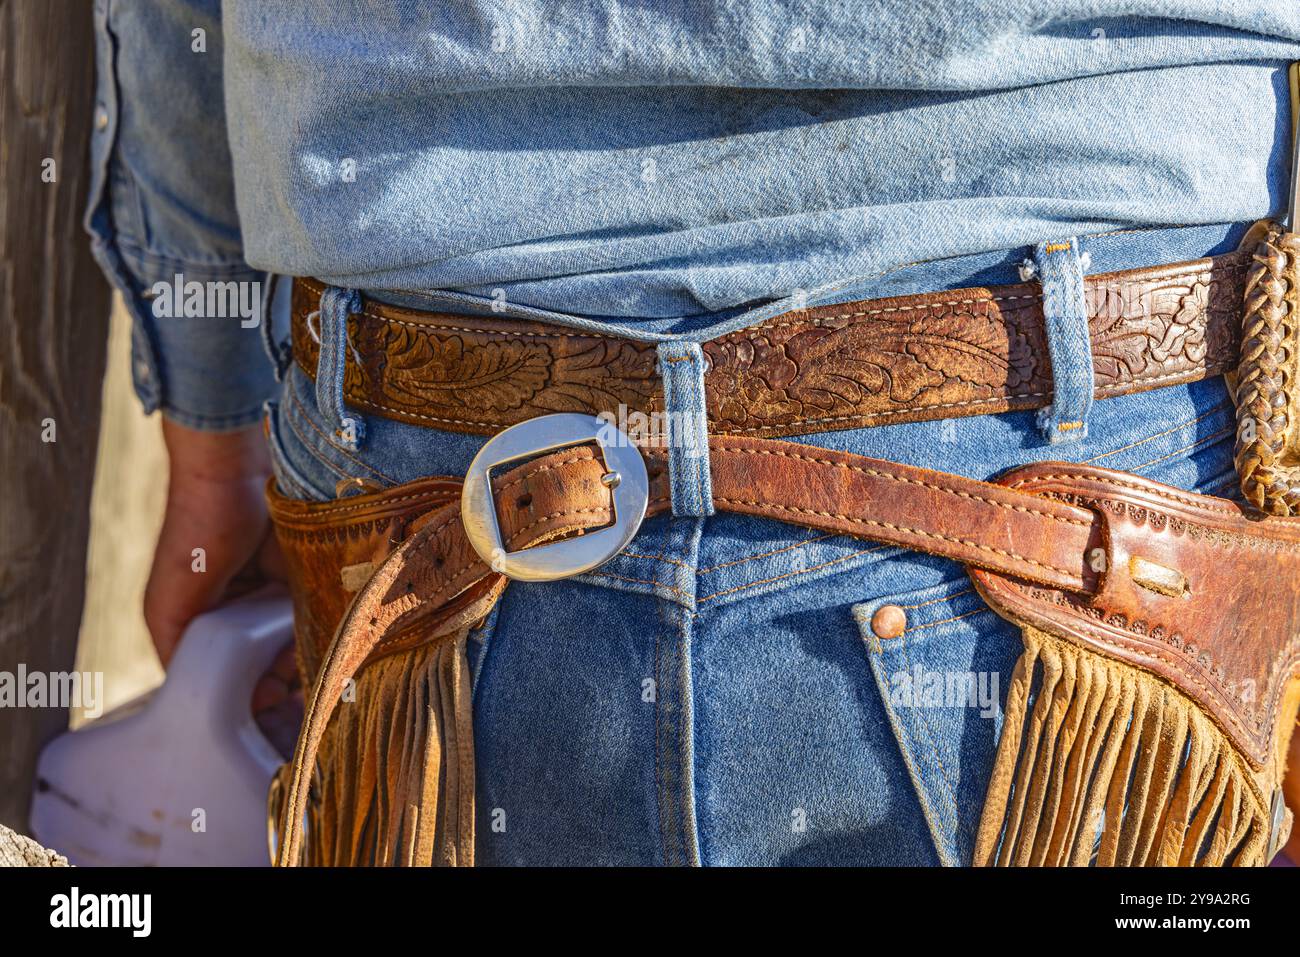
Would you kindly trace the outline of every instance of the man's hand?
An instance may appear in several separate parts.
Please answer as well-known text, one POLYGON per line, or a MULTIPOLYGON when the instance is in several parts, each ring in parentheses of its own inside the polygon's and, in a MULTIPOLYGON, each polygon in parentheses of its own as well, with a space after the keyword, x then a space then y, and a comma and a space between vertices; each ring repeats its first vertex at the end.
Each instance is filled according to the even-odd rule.
MULTIPOLYGON (((190 429, 163 418, 163 433, 169 456, 169 485, 165 516, 144 598, 144 617, 164 668, 168 665, 186 627, 198 615, 265 582, 284 580, 282 559, 271 530, 265 498, 265 484, 270 472, 269 457, 260 425, 221 434, 190 429)), ((292 644, 286 646, 253 691, 252 709, 265 729, 282 749, 286 742, 290 751, 302 709, 292 644)))
POLYGON ((279 557, 270 528, 263 488, 271 469, 267 450, 259 425, 231 432, 206 432, 187 428, 163 418, 163 433, 169 456, 169 485, 165 516, 144 598, 145 620, 162 663, 166 668, 186 627, 195 617, 261 580, 278 577, 279 557))

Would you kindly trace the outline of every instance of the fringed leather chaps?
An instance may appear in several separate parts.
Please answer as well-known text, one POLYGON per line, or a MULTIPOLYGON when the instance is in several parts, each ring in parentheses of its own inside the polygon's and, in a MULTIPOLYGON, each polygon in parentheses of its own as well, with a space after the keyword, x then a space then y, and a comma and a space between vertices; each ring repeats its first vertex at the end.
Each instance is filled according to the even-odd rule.
MULTIPOLYGON (((709 443, 715 507, 895 544, 962 561, 989 605, 1024 629, 1026 650, 1015 674, 976 851, 976 864, 1262 864, 1290 827, 1276 797, 1300 692, 1300 590, 1271 584, 1300 582, 1300 524, 1106 469, 1052 462, 1027 466, 991 483, 775 440, 720 437, 709 443)), ((473 859, 473 751, 464 645, 466 633, 490 611, 506 584, 467 543, 454 480, 434 479, 327 503, 296 503, 269 492, 277 530, 290 564, 302 666, 313 690, 296 752, 276 791, 280 864, 470 864, 473 859)), ((510 553, 602 527, 612 518, 601 452, 587 444, 541 455, 492 479, 497 524, 510 553)), ((669 505, 664 452, 645 448, 651 478, 648 514, 662 513, 669 505)))

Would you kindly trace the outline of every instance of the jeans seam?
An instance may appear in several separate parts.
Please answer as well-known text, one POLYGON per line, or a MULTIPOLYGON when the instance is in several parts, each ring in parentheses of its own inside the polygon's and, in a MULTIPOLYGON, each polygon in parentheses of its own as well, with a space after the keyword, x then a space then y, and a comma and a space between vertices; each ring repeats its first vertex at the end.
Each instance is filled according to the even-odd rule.
POLYGON ((314 499, 324 494, 310 487, 285 454, 277 425, 273 420, 275 413, 268 409, 267 416, 267 441, 268 451, 271 458, 277 484, 283 485, 292 497, 307 500, 314 499))
POLYGON ((632 583, 649 585, 664 589, 680 597, 685 601, 689 601, 690 597, 687 593, 677 586, 650 579, 642 579, 606 572, 595 571, 589 573, 590 577, 605 578, 632 583))
POLYGON ((1216 495, 1230 488, 1238 486, 1240 479, 1233 469, 1229 469, 1230 475, 1227 481, 1221 483, 1214 487, 1212 491, 1216 495))
POLYGON ((1201 438, 1190 444, 1174 450, 1165 455, 1133 467, 1130 471, 1136 472, 1174 457, 1182 453, 1189 452, 1214 445, 1233 435, 1235 431, 1235 427, 1230 427, 1201 438))
POLYGON ((800 549, 808 545, 831 538, 840 537, 839 533, 825 533, 804 541, 760 552, 697 570, 698 575, 708 574, 724 568, 742 564, 762 558, 800 549))
MULTIPOLYGON (((294 420, 294 416, 290 414, 286 416, 286 421, 301 445, 308 450, 312 450, 312 444, 302 432, 294 420)), ((348 474, 327 459, 313 452, 314 457, 321 465, 340 478, 351 478, 348 474)))
MULTIPOLYGON (((909 605, 898 606, 905 610, 912 610, 951 600, 965 595, 975 591, 973 587, 967 587, 957 592, 947 593, 935 598, 909 605)), ((945 585, 937 586, 942 588, 947 586, 945 585)))
MULTIPOLYGON (((402 484, 377 469, 356 458, 347 450, 333 443, 325 433, 311 421, 310 417, 303 408, 294 390, 290 387, 288 391, 293 407, 309 426, 326 444, 331 450, 335 451, 374 476, 392 485, 402 484)), ((341 476, 347 478, 353 477, 339 467, 334 465, 323 458, 319 459, 341 476)), ((295 432, 305 444, 305 439, 295 427, 295 432)), ((292 426, 292 415, 289 419, 292 426)))
POLYGON ((663 772, 661 756, 662 689, 658 686, 662 674, 661 651, 661 635, 667 624, 664 620, 664 605, 656 600, 655 605, 660 627, 655 629, 654 659, 655 677, 654 736, 653 750, 654 754, 656 816, 659 830, 659 842, 662 859, 665 865, 670 863, 667 832, 664 819, 663 772))
POLYGON ((1079 464, 1091 464, 1154 440, 1171 434, 1196 423, 1223 410, 1228 406, 1228 402, 1221 402, 1212 409, 1193 418, 1184 421, 1162 432, 1148 436, 1123 446, 1084 460, 1079 464))
POLYGON ((712 593, 697 599, 696 604, 702 604, 706 601, 724 595, 730 594, 754 587, 813 572, 848 560, 861 555, 901 547, 888 544, 878 544, 818 564, 805 569, 796 570, 768 578, 754 581, 712 593))
POLYGON ((891 703, 887 677, 884 673, 883 652, 875 635, 869 628, 864 628, 867 623, 854 611, 861 633, 870 638, 871 642, 864 642, 871 672, 874 676, 881 702, 894 742, 897 753, 911 783, 914 796, 929 834, 931 844, 941 865, 946 863, 946 855, 938 845, 935 836, 935 826, 929 790, 918 776, 918 770, 910 749, 904 743, 906 739, 900 716, 891 703))
POLYGON ((681 765, 678 776, 678 810, 682 817, 681 827, 685 829, 682 851, 687 864, 696 866, 700 864, 694 797, 694 761, 693 738, 694 731, 691 674, 685 658, 685 650, 690 639, 686 623, 689 619, 677 609, 672 609, 678 632, 677 660, 680 703, 677 715, 679 756, 681 765), (688 714, 692 722, 687 726, 688 714))
POLYGON ((641 553, 634 552, 624 549, 620 555, 630 558, 645 560, 673 565, 688 569, 692 568, 689 564, 680 560, 671 558, 663 554, 655 555, 648 555, 641 553))
POLYGON ((478 691, 490 651, 495 644, 494 640, 500 611, 500 601, 490 611, 483 624, 477 629, 481 635, 479 642, 480 646, 474 668, 470 694, 471 706, 479 700, 478 691))
MULTIPOLYGON (((905 628, 902 634, 904 642, 908 633, 912 634, 973 616, 986 613, 993 614, 992 608, 986 606, 974 609, 971 611, 932 622, 925 623, 912 628, 905 628)), ((950 598, 954 598, 967 592, 954 593, 950 598)))

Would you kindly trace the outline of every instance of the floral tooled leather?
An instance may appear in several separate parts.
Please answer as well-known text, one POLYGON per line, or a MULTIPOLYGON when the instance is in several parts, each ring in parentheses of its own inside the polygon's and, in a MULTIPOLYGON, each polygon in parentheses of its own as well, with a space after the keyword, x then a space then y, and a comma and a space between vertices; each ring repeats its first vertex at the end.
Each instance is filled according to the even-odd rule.
MULTIPOLYGON (((778 436, 1043 407, 1051 402, 1052 381, 1038 284, 1025 283, 848 303, 790 312, 703 344, 709 427, 714 434, 778 436)), ((653 344, 534 322, 428 313, 368 301, 348 322, 352 346, 345 377, 346 401, 360 410, 454 431, 487 434, 540 415, 558 412, 654 413, 664 406, 653 344)), ((1235 368, 1248 255, 1239 253, 1199 261, 1092 276, 1085 281, 1099 399, 1217 375, 1235 368)), ((303 370, 313 376, 319 348, 309 321, 322 287, 313 280, 297 280, 294 295, 294 352, 303 370)))

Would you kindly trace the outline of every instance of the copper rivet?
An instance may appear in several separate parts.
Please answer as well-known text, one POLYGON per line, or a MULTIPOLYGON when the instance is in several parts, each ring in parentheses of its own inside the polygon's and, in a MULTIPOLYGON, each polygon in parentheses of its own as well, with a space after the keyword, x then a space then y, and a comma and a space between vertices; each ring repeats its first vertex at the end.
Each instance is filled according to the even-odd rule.
POLYGON ((895 605, 883 605, 875 612, 871 620, 871 628, 877 637, 883 639, 893 639, 902 635, 906 628, 907 618, 903 609, 895 605))

